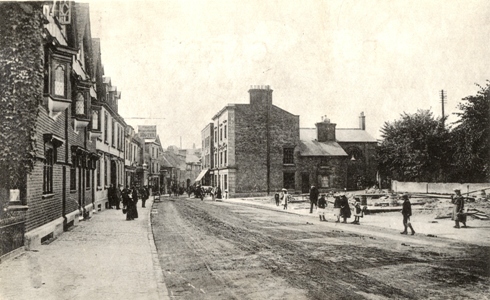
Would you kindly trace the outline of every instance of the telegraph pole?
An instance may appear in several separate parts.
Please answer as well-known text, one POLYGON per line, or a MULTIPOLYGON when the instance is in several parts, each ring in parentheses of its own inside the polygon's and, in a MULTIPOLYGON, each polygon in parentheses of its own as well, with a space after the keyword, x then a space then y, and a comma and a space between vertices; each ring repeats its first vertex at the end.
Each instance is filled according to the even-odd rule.
POLYGON ((441 90, 440 93, 441 98, 442 112, 442 124, 444 128, 445 126, 445 121, 444 119, 445 117, 444 104, 447 100, 447 93, 443 90, 441 90))

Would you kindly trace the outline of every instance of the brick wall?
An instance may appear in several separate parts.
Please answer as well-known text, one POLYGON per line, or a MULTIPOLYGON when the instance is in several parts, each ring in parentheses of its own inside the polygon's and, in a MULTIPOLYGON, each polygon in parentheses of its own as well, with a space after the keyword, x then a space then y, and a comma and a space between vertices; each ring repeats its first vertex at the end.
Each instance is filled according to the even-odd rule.
POLYGON ((270 145, 270 192, 283 186, 283 148, 286 146, 294 148, 299 142, 299 117, 291 114, 273 105, 268 115, 266 106, 257 104, 254 105, 236 105, 235 108, 234 128, 234 132, 230 134, 235 136, 235 156, 237 171, 235 193, 248 193, 267 192, 267 140, 269 137, 270 145), (267 121, 269 118, 269 136, 267 130, 267 121))
POLYGON ((303 157, 297 156, 298 162, 298 171, 296 179, 296 189, 301 191, 302 185, 302 174, 307 174, 308 178, 308 182, 306 185, 306 190, 312 185, 317 186, 321 192, 331 188, 340 189, 344 189, 346 186, 346 170, 347 157, 319 157, 309 156, 303 157), (329 176, 329 187, 322 186, 320 176, 329 176))

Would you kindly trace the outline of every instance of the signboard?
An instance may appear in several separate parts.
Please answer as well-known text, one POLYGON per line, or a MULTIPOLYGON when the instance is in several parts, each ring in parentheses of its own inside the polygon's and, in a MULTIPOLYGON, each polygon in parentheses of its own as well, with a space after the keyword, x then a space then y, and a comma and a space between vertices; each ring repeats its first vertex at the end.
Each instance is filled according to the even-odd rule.
POLYGON ((156 125, 147 125, 149 126, 143 125, 138 125, 138 133, 142 139, 156 139, 157 135, 156 125))

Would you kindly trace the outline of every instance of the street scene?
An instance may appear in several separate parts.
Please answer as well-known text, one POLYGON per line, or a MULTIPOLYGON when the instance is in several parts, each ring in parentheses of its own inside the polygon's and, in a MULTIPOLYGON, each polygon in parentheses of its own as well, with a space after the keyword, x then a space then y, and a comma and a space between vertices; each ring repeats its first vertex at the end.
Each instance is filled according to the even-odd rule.
POLYGON ((216 0, 84 1, 0 1, 0 300, 37 299, 490 299, 490 52, 487 48, 490 2, 350 0, 260 1, 216 0))

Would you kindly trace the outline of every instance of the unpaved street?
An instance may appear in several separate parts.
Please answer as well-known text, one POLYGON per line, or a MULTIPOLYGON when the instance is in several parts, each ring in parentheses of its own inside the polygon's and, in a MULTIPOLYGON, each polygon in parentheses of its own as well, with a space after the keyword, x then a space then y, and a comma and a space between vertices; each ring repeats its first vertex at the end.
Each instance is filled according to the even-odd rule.
POLYGON ((400 239, 400 235, 391 231, 361 225, 358 233, 346 229, 357 225, 318 222, 315 218, 258 208, 254 206, 180 198, 166 198, 162 202, 154 204, 152 217, 153 233, 170 298, 181 299, 448 299, 485 299, 489 293, 490 275, 490 248, 461 243, 446 239, 439 239, 432 244, 430 236, 416 235, 400 239))

